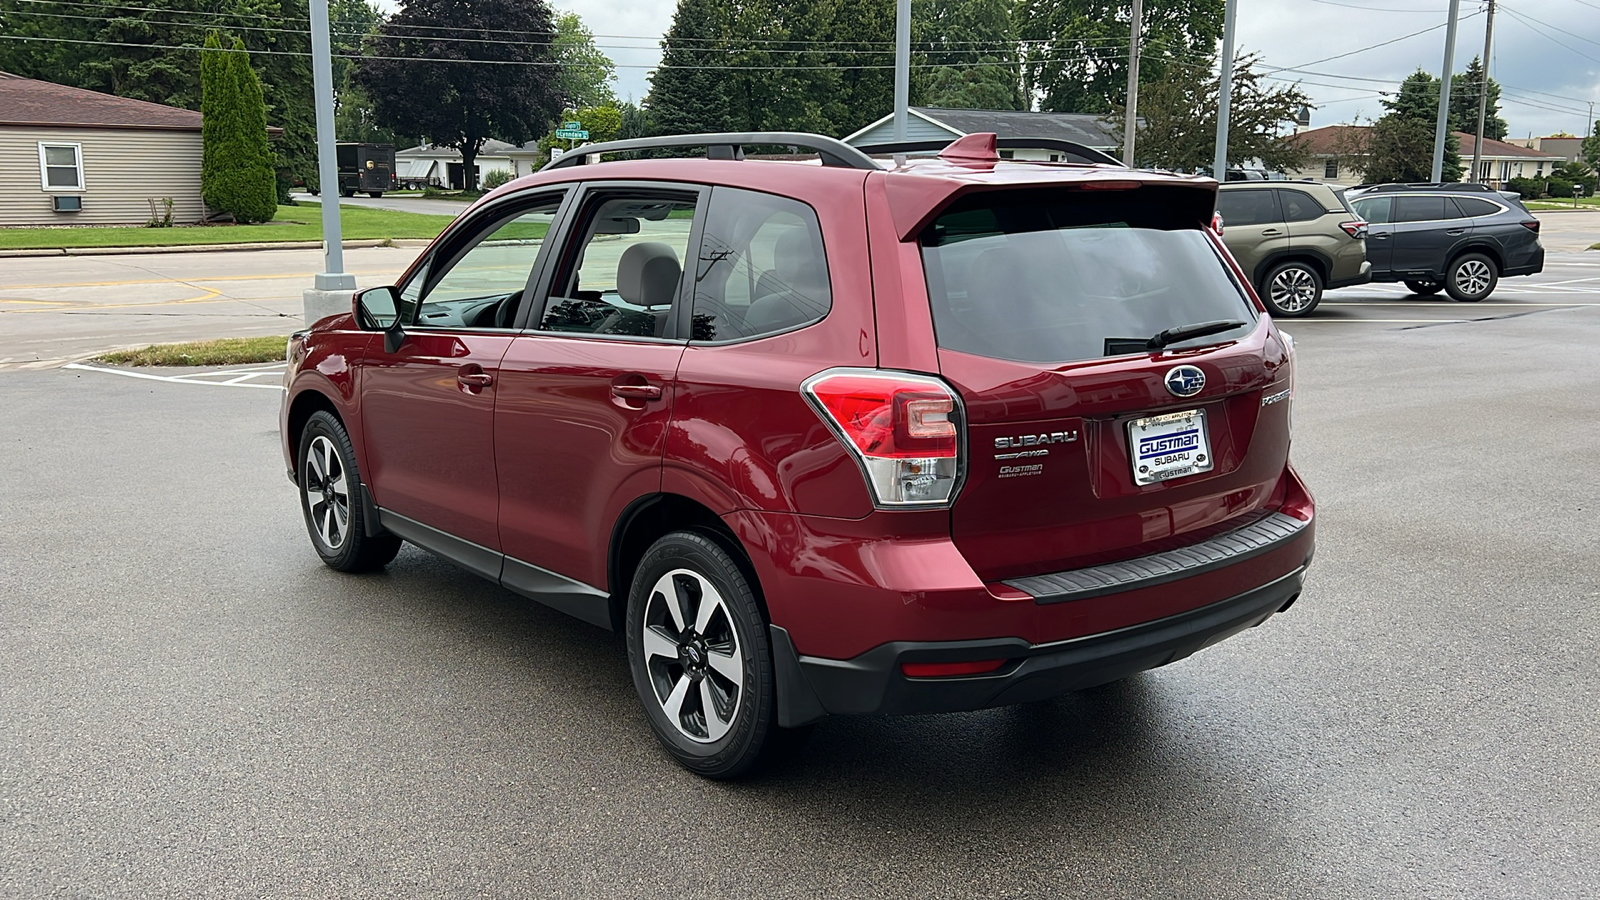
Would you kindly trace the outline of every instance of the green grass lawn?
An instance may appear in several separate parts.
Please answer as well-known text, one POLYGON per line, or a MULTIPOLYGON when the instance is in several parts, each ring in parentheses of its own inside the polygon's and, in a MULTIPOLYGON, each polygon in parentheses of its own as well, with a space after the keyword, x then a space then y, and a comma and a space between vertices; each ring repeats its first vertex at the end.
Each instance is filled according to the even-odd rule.
POLYGON ((284 359, 287 336, 270 336, 251 338, 230 338, 207 341, 172 344, 154 345, 137 350, 115 351, 96 358, 99 362, 137 366, 196 366, 270 362, 284 359))
MULTIPOLYGON (((166 246, 284 241, 318 241, 322 239, 320 205, 309 204, 298 206, 280 206, 273 222, 257 225, 198 226, 165 228, 129 227, 28 228, 0 228, 0 249, 33 249, 107 247, 166 246)), ((438 235, 452 220, 453 216, 410 213, 343 205, 340 210, 343 240, 386 239, 430 239, 438 235)))
MULTIPOLYGON (((1574 209, 1573 198, 1549 198, 1551 199, 1534 200, 1524 201, 1530 210, 1547 210, 1574 209)), ((1600 209, 1600 198, 1594 197, 1578 198, 1577 209, 1600 209)))

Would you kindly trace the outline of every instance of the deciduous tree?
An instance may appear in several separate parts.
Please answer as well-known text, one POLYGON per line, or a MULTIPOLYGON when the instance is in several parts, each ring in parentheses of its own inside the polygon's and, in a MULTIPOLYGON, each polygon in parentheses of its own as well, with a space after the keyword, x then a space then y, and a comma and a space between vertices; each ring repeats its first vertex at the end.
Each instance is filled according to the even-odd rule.
POLYGON ((466 188, 476 188, 475 159, 485 139, 492 137, 520 144, 541 135, 561 109, 560 78, 554 47, 555 29, 551 11, 545 0, 410 0, 367 41, 368 56, 355 69, 355 83, 371 98, 378 125, 400 133, 420 135, 433 143, 458 149, 462 154, 466 188))
MULTIPOLYGON (((1025 93, 1042 93, 1042 109, 1059 112, 1104 113, 1125 101, 1132 0, 1018 0, 1014 13, 1019 37, 1029 42, 1023 65, 1025 93)), ((1191 78, 1203 78, 1217 41, 1221 38, 1224 0, 1146 0, 1143 6, 1144 23, 1140 75, 1141 85, 1165 79, 1170 69, 1186 70, 1191 78)))
POLYGON ((912 7, 913 60, 918 64, 913 76, 913 102, 919 105, 956 108, 1014 110, 1026 108, 1022 85, 1021 56, 1009 0, 927 0, 912 7))

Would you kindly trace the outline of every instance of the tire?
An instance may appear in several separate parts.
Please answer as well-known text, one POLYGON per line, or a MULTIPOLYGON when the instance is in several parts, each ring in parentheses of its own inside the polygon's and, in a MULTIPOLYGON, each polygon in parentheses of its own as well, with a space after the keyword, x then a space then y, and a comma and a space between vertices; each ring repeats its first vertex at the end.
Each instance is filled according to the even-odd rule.
POLYGON ((810 729, 780 730, 777 725, 774 673, 765 619, 748 580, 726 550, 704 534, 679 531, 663 536, 648 549, 634 574, 629 597, 626 626, 629 660, 636 689, 650 726, 665 749, 689 770, 712 779, 734 779, 749 773, 764 759, 792 748, 810 729))
POLYGON ((387 533, 371 536, 366 535, 363 505, 359 496, 361 482, 353 448, 346 431, 336 416, 326 411, 318 411, 311 416, 302 432, 297 459, 297 469, 303 515, 313 546, 326 565, 343 572, 362 572, 380 569, 394 559, 402 543, 398 537, 387 533))
POLYGON ((1444 288, 1452 298, 1459 302, 1478 302, 1488 297, 1496 287, 1499 276, 1498 268, 1492 259, 1482 254, 1468 253, 1455 259, 1449 266, 1444 288))
POLYGON ((369 197, 374 199, 381 198, 384 192, 381 191, 368 191, 367 193, 369 197))
POLYGON ((348 198, 352 198, 356 195, 357 191, 350 189, 342 189, 340 192, 343 197, 348 198))
POLYGON ((1444 285, 1439 283, 1428 281, 1418 281, 1408 280, 1403 282, 1413 294, 1421 296, 1430 296, 1438 293, 1444 289, 1444 285))
POLYGON ((1263 282, 1262 298, 1273 316, 1293 318, 1306 316, 1314 310, 1320 301, 1323 291, 1323 280, 1319 273, 1307 263, 1291 261, 1279 265, 1270 270, 1263 282))

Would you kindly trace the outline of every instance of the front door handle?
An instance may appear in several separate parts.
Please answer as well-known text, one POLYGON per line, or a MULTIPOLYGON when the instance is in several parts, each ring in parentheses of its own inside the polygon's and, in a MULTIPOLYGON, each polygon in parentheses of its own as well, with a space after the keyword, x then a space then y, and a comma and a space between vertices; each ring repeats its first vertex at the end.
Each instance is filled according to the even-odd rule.
POLYGON ((1451 229, 1446 231, 1446 234, 1449 235, 1455 236, 1463 234, 1466 232, 1466 228, 1458 228, 1456 229, 1451 229))
POLYGON ((1264 236, 1280 236, 1283 232, 1277 229, 1267 229, 1260 232, 1264 236))
POLYGON ((1376 240, 1388 240, 1391 235, 1387 232, 1377 232, 1375 233, 1369 233, 1369 238, 1376 240))
POLYGON ((492 374, 482 371, 481 367, 471 366, 462 368, 458 373, 458 384, 470 391, 477 391, 492 385, 495 378, 492 374))
POLYGON ((663 391, 661 385, 646 383, 613 383, 611 390, 614 396, 624 399, 645 400, 656 400, 661 398, 663 391))

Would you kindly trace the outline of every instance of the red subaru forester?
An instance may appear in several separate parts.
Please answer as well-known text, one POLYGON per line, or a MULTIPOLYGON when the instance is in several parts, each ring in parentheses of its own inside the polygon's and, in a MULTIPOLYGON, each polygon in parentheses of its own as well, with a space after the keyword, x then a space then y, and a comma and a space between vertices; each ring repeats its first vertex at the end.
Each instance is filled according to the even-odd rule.
POLYGON ((970 710, 1038 700, 1167 664, 1263 621, 1296 600, 1314 548, 1313 501, 1290 464, 1293 351, 1212 231, 1214 180, 1126 169, 1093 150, 1053 142, 1062 163, 1002 160, 993 135, 968 135, 929 158, 884 158, 815 134, 766 133, 657 138, 592 146, 492 192, 451 224, 394 286, 359 292, 350 313, 323 319, 291 340, 280 429, 313 546, 330 567, 353 572, 385 566, 406 540, 508 589, 627 636, 631 669, 646 718, 663 745, 690 770, 733 778, 826 715, 970 710), (817 154, 811 162, 745 159, 744 148, 780 145, 817 154), (702 158, 599 159, 606 153, 704 148, 702 158))

